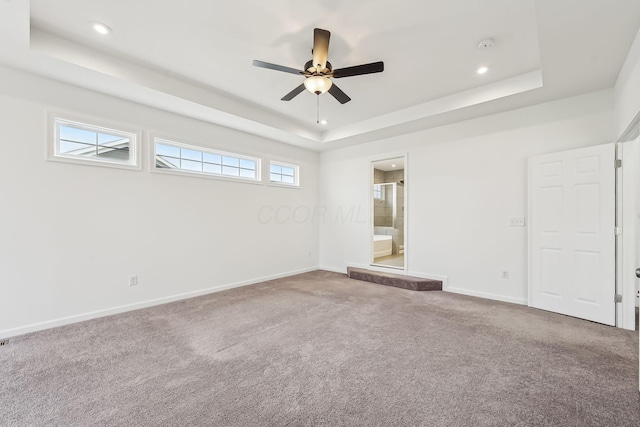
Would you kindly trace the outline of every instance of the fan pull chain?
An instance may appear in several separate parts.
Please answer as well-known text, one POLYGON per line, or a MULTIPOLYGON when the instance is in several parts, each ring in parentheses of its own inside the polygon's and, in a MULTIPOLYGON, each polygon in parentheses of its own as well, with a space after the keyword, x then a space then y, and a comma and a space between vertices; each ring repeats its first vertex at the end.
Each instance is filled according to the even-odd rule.
POLYGON ((319 101, 320 97, 318 93, 317 95, 317 119, 316 121, 318 125, 319 123, 319 101))

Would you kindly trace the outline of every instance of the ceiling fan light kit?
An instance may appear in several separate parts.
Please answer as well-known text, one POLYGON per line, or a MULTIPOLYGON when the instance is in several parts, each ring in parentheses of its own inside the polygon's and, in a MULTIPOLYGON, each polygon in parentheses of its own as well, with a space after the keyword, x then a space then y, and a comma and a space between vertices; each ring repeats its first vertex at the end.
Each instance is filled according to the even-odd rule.
POLYGON ((259 67, 304 76, 304 82, 280 99, 284 101, 289 101, 306 89, 312 93, 319 95, 328 92, 337 100, 342 104, 348 102, 352 99, 336 86, 331 79, 341 78, 381 72, 385 69, 382 61, 333 70, 330 62, 328 62, 328 53, 330 37, 330 32, 326 30, 314 28, 313 58, 305 64, 304 71, 288 67, 256 60, 253 61, 253 65, 259 67))
POLYGON ((319 75, 313 75, 315 76, 307 77, 304 81, 304 85, 307 90, 314 94, 319 95, 329 91, 333 83, 329 78, 319 75))

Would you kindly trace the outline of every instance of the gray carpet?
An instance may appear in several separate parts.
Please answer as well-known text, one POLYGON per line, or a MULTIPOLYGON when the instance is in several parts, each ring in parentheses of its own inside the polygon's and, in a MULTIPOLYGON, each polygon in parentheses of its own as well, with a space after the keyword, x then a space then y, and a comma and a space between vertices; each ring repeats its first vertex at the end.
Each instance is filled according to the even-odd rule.
POLYGON ((378 284, 416 291, 440 291, 444 288, 442 281, 408 276, 401 274, 377 271, 360 268, 347 267, 347 276, 352 279, 365 281, 378 284))
POLYGON ((640 394, 638 390, 638 337, 635 333, 515 305, 440 292, 416 292, 352 280, 335 273, 315 272, 13 338, 0 351, 0 424, 12 426, 387 426, 640 426, 640 394))

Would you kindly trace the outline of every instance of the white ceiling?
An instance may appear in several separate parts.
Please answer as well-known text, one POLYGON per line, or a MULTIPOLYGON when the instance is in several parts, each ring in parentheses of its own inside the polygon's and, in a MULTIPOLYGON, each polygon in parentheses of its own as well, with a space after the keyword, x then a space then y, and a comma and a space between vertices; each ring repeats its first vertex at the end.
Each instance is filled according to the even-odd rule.
POLYGON ((0 24, 6 24, 1 42, 14 44, 0 55, 0 63, 185 115, 315 150, 322 150, 387 137, 481 115, 601 89, 612 87, 640 24, 640 0, 407 0, 385 1, 325 0, 320 2, 244 0, 232 1, 191 0, 187 2, 139 0, 32 0, 30 9, 27 1, 7 0, 0 4, 0 24), (332 31, 329 59, 335 68, 383 60, 386 68, 383 73, 334 80, 353 100, 342 106, 328 94, 320 96, 320 115, 330 123, 324 126, 316 124, 316 96, 306 91, 287 103, 279 99, 303 81, 302 77, 251 66, 253 58, 299 69, 310 59, 314 26, 332 31), (115 31, 106 37, 92 31, 92 21, 104 22, 115 31), (477 43, 488 37, 495 39, 494 49, 478 50, 477 43), (491 69, 483 76, 474 71, 483 64, 491 69))

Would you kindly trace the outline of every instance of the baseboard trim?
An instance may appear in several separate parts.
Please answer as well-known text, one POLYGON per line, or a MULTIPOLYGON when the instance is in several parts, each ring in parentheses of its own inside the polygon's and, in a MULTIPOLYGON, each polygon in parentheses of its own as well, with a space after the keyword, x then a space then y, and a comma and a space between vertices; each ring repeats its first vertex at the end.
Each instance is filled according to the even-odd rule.
POLYGON ((471 290, 453 287, 443 287, 443 291, 477 297, 494 300, 516 304, 521 305, 528 305, 527 299, 504 296, 496 294, 474 291, 471 290))
POLYGON ((342 269, 330 267, 321 266, 317 268, 320 270, 337 273, 343 274, 347 274, 346 268, 342 269))
POLYGON ((263 277, 219 286, 204 289, 140 302, 64 317, 10 329, 0 331, 0 339, 4 339, 52 328, 93 319, 126 312, 155 306, 181 300, 193 298, 230 289, 251 285, 263 282, 292 276, 318 270, 321 268, 317 266, 263 277))

